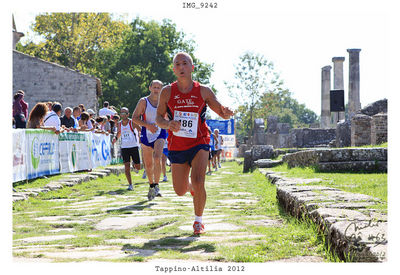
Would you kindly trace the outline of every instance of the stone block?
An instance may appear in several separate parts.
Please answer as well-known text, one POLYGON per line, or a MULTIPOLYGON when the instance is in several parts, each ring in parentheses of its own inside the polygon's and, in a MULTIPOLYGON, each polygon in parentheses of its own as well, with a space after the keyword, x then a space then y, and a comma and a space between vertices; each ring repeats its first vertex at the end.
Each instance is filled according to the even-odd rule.
POLYGON ((350 147, 351 145, 351 124, 350 120, 344 120, 337 123, 336 130, 336 147, 340 148, 341 147, 350 147))
POLYGON ((317 167, 319 171, 324 172, 337 172, 341 171, 362 172, 378 172, 387 173, 387 162, 385 161, 349 161, 345 162, 320 162, 317 167))
POLYGON ((268 159, 273 157, 273 146, 269 145, 253 145, 251 149, 251 155, 252 161, 255 161, 259 159, 268 159))
POLYGON ((262 159, 261 159, 255 161, 255 165, 260 168, 269 168, 277 166, 283 163, 283 161, 281 160, 262 159))
POLYGON ((57 182, 50 182, 50 183, 44 186, 46 188, 53 191, 54 190, 62 189, 63 187, 63 185, 61 183, 57 182))
POLYGON ((371 144, 376 145, 381 144, 387 142, 388 131, 387 122, 387 114, 380 113, 373 116, 372 115, 371 128, 371 144))
POLYGON ((371 143, 371 122, 372 118, 369 116, 361 114, 357 114, 352 118, 351 123, 351 146, 355 146, 370 145, 371 143))
POLYGON ((252 169, 253 162, 252 159, 252 152, 251 150, 247 150, 244 155, 243 172, 245 173, 250 172, 252 169))

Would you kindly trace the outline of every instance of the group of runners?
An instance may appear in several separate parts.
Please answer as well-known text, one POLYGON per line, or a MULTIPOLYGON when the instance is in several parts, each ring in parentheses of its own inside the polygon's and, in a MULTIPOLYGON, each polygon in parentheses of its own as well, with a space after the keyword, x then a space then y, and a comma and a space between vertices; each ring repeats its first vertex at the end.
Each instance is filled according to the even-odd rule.
POLYGON ((118 126, 118 131, 113 143, 121 137, 121 153, 125 167, 125 172, 129 186, 127 190, 133 190, 132 180, 130 172, 132 159, 135 169, 140 170, 140 163, 139 144, 141 148, 144 167, 149 183, 148 199, 152 200, 157 196, 161 196, 159 184, 162 172, 166 181, 165 167, 166 158, 167 156, 171 164, 172 182, 175 193, 179 196, 183 196, 189 191, 193 197, 195 219, 193 225, 194 235, 205 233, 204 225, 202 218, 206 201, 205 178, 208 165, 210 173, 211 161, 216 170, 220 167, 219 158, 223 142, 217 128, 213 134, 206 123, 206 114, 207 106, 224 119, 228 119, 233 115, 233 111, 221 104, 211 89, 192 79, 192 73, 194 69, 193 60, 189 54, 181 52, 173 57, 173 71, 177 80, 171 84, 164 86, 160 80, 153 80, 149 87, 150 95, 140 99, 130 119, 129 110, 125 107, 121 109, 121 120, 118 126), (215 149, 211 151, 210 147, 210 136, 213 135, 215 149))

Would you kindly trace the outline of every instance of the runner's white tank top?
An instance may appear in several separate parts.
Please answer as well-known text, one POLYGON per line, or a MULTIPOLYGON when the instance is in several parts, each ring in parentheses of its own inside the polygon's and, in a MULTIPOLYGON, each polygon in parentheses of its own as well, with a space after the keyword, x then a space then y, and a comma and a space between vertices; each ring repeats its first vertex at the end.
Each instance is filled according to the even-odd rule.
POLYGON ((145 97, 146 103, 145 113, 143 115, 143 120, 148 123, 153 124, 158 128, 156 132, 154 133, 152 133, 146 129, 146 132, 147 138, 150 143, 156 140, 159 135, 160 135, 161 129, 156 123, 157 106, 154 107, 150 102, 147 97, 145 97))
POLYGON ((132 122, 130 121, 124 126, 121 121, 121 148, 128 148, 137 147, 139 146, 138 135, 137 131, 134 127, 133 132, 132 132, 130 124, 132 122))
POLYGON ((215 150, 219 150, 223 147, 221 147, 222 139, 221 135, 218 135, 217 140, 218 140, 218 144, 215 143, 215 150))

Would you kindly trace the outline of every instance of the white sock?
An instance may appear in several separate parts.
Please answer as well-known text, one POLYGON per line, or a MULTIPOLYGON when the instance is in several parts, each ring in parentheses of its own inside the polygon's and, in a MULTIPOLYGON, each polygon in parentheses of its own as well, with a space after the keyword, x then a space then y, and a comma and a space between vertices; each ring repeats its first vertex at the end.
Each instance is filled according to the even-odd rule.
POLYGON ((202 223, 202 216, 195 216, 195 222, 199 222, 202 223))

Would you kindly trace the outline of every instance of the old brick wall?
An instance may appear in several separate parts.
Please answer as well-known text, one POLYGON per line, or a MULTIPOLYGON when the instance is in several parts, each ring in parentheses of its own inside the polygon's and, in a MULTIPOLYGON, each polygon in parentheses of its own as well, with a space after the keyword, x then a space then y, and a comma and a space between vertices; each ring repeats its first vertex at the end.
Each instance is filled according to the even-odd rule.
POLYGON ((62 104, 63 108, 68 106, 73 107, 81 103, 85 105, 86 109, 90 108, 95 111, 98 109, 97 82, 96 78, 92 76, 83 74, 60 65, 42 60, 22 53, 17 51, 13 51, 13 94, 19 90, 25 90, 25 101, 29 103, 29 112, 37 102, 58 101, 62 104))

